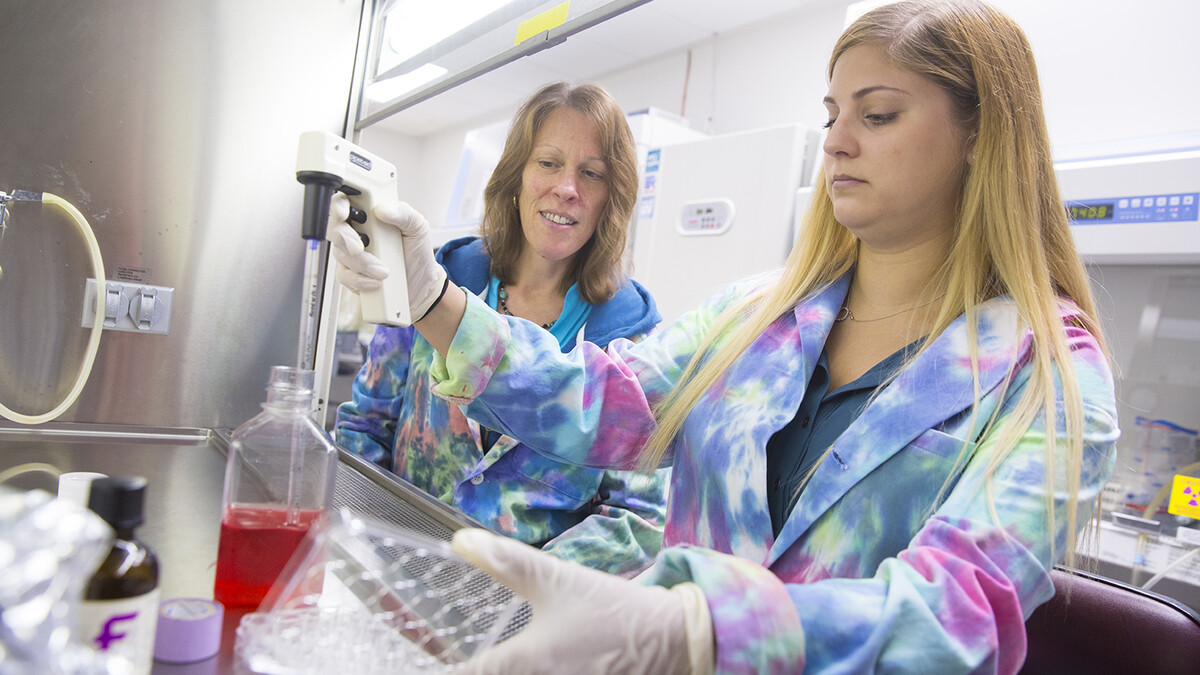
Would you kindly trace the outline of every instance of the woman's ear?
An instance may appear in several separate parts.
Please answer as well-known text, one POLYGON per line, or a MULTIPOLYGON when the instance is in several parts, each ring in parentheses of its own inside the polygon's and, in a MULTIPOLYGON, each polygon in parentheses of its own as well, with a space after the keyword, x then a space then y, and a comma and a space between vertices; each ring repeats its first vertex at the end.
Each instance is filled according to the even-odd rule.
POLYGON ((968 133, 966 140, 966 163, 968 168, 973 168, 976 161, 977 149, 978 133, 968 133))

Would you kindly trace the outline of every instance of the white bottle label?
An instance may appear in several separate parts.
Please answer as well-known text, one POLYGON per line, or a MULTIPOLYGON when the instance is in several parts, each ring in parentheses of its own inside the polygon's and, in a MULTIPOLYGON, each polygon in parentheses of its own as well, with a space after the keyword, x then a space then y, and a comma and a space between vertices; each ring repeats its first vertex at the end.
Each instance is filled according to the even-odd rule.
POLYGON ((81 642, 97 651, 120 655, 130 660, 134 666, 134 673, 143 674, 150 673, 153 657, 159 593, 157 589, 151 592, 131 598, 112 600, 89 600, 82 602, 78 620, 81 642))

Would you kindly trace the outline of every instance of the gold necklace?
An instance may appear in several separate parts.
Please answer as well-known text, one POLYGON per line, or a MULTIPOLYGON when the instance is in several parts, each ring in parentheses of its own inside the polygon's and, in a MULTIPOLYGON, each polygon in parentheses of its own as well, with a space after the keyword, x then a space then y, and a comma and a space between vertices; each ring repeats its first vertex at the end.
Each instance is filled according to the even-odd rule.
POLYGON ((856 318, 848 306, 843 305, 835 318, 835 322, 841 322, 847 320, 863 323, 873 322, 885 319, 907 312, 922 308, 931 305, 945 295, 943 294, 923 304, 914 306, 891 313, 884 316, 870 319, 860 319, 856 318))

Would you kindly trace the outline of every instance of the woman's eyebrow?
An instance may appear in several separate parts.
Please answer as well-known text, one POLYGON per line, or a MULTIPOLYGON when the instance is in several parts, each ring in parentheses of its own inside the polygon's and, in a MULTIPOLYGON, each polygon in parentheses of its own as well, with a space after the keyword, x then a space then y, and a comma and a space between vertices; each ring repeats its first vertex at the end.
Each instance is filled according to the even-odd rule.
MULTIPOLYGON (((868 95, 877 91, 891 91, 908 95, 908 91, 899 88, 882 85, 876 85, 874 86, 866 87, 855 92, 852 96, 853 99, 858 100, 868 95)), ((835 100, 829 96, 825 96, 823 99, 824 102, 830 104, 836 104, 835 100)))

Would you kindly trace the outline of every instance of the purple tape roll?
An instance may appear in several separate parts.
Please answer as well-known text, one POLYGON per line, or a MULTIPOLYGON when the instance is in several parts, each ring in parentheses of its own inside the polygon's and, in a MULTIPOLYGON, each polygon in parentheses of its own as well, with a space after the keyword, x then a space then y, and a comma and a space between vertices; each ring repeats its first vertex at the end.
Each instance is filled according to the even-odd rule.
POLYGON ((198 598, 176 598, 160 602, 156 634, 154 658, 159 661, 174 663, 186 663, 204 660, 213 656, 219 652, 223 621, 224 609, 220 602, 198 598))

